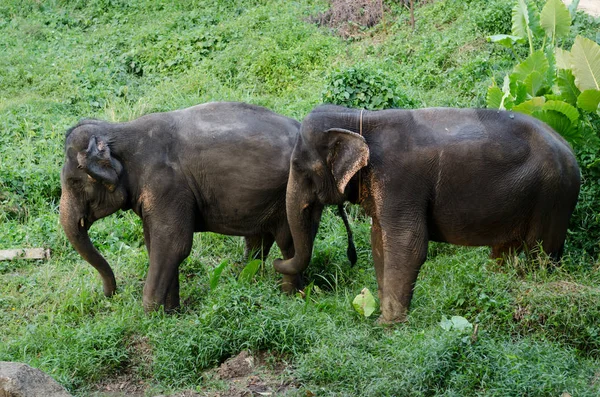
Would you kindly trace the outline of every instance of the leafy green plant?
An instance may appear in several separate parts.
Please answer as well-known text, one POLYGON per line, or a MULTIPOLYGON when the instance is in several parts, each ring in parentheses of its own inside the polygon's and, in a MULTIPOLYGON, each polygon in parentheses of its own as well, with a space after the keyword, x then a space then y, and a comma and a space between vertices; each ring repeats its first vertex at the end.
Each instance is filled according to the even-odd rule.
POLYGON ((370 317, 377 308, 377 304, 374 297, 371 293, 368 288, 363 288, 360 293, 354 299, 352 303, 353 307, 357 313, 365 317, 370 317))
POLYGON ((411 108, 416 107, 416 103, 400 91, 392 79, 380 70, 372 70, 368 68, 358 66, 335 72, 329 77, 329 82, 322 94, 322 102, 357 108, 362 108, 373 110, 392 108, 411 108))
POLYGON ((511 35, 495 35, 487 38, 509 49, 519 59, 515 47, 525 43, 529 43, 529 55, 515 66, 512 72, 505 76, 501 87, 494 82, 488 89, 486 99, 488 107, 515 111, 531 115, 545 122, 558 132, 574 146, 582 169, 582 186, 579 204, 574 213, 571 227, 572 245, 583 249, 595 257, 600 254, 600 212, 597 208, 600 203, 600 149, 600 46, 595 42, 579 35, 575 37, 572 47, 568 50, 558 45, 561 40, 565 41, 570 33, 573 9, 569 10, 561 0, 548 0, 540 12, 530 1, 518 0, 513 9, 513 23, 511 35))
POLYGON ((594 116, 600 115, 600 85, 600 46, 589 39, 579 36, 575 40, 572 49, 568 51, 556 46, 557 40, 565 37, 570 33, 571 17, 568 8, 559 0, 548 0, 540 14, 533 4, 518 0, 513 10, 512 35, 492 35, 488 39, 511 49, 518 43, 528 42, 530 50, 529 57, 517 64, 511 73, 505 77, 501 88, 495 84, 488 88, 487 99, 488 107, 511 110, 531 115, 547 123, 572 143, 582 139, 584 134, 593 134, 588 113, 594 116), (539 49, 534 49, 534 42, 541 40, 542 44, 539 49))
POLYGON ((240 273, 238 277, 238 282, 250 282, 254 277, 257 273, 263 263, 262 259, 256 259, 247 263, 240 273))

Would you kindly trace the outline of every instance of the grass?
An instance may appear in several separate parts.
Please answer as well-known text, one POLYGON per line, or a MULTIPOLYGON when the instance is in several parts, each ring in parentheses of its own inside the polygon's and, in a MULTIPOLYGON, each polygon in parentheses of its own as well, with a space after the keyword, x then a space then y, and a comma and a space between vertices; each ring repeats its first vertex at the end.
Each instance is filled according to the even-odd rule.
MULTIPOLYGON (((600 265, 589 257, 570 250, 560 266, 517 258, 501 267, 487 259, 487 249, 430 244, 429 259, 420 273, 408 322, 389 329, 378 326, 373 318, 362 319, 352 310, 351 301, 364 287, 377 291, 369 243, 369 223, 357 208, 349 208, 360 260, 353 269, 346 263, 344 226, 332 210, 326 210, 307 277, 316 286, 309 300, 280 295, 271 262, 279 253, 273 252, 252 283, 238 282, 237 275, 244 264, 242 239, 208 233, 196 235, 192 255, 181 265, 182 313, 144 315, 140 299, 148 261, 139 219, 132 213, 118 213, 95 223, 89 235, 117 273, 118 292, 112 299, 103 298, 99 276, 73 251, 58 223, 59 174, 63 159, 64 131, 83 117, 117 121, 128 120, 150 112, 170 110, 214 100, 239 100, 267 106, 275 111, 299 119, 321 102, 331 76, 356 66, 388 77, 401 92, 420 106, 482 107, 487 86, 513 66, 513 56, 482 38, 506 28, 510 8, 502 1, 436 1, 416 8, 417 30, 408 27, 408 13, 394 1, 386 17, 386 27, 378 25, 348 42, 305 20, 327 6, 323 1, 204 1, 201 8, 192 1, 109 0, 77 1, 5 1, 0 5, 0 208, 0 248, 52 247, 52 260, 0 262, 0 360, 25 362, 47 372, 76 395, 89 395, 100 381, 125 373, 133 379, 147 383, 149 395, 188 389, 209 391, 221 388, 206 372, 242 350, 269 351, 285 363, 298 385, 297 395, 505 396, 510 395, 556 396, 564 392, 579 396, 598 395, 600 358, 600 265), (478 327, 478 335, 445 330, 438 325, 443 316, 461 315, 478 327), (222 260, 229 263, 214 291, 209 288, 209 275, 222 260)), ((591 38, 599 24, 579 14, 575 26, 591 38)))

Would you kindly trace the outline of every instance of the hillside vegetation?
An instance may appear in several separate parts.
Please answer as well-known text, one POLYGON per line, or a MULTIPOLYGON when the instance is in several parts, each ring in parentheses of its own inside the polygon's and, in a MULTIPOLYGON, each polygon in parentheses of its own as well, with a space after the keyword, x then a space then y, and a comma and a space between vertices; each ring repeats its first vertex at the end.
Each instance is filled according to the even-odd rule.
MULTIPOLYGON (((244 266, 242 238, 205 233, 196 235, 192 255, 181 265, 182 312, 143 314, 141 294, 148 264, 140 220, 132 212, 120 212, 95 223, 90 230, 91 239, 116 271, 118 294, 105 299, 97 272, 73 250, 57 222, 65 131, 83 117, 123 122, 151 112, 172 110, 210 101, 246 101, 301 120, 313 107, 326 101, 377 110, 386 107, 485 107, 488 86, 501 81, 528 50, 527 44, 515 48, 516 53, 486 40, 487 35, 511 33, 511 2, 503 0, 440 0, 416 2, 414 31, 410 25, 410 13, 399 1, 385 1, 385 18, 370 28, 357 23, 343 39, 328 23, 314 23, 329 9, 326 1, 251 0, 240 2, 224 0, 2 0, 0 10, 0 248, 45 247, 53 249, 50 261, 0 261, 0 361, 21 361, 42 369, 78 396, 107 390, 104 386, 124 379, 149 395, 193 390, 221 394, 231 386, 215 376, 214 368, 244 350, 266 355, 266 368, 277 369, 289 395, 408 396, 560 396, 564 391, 574 396, 597 396, 600 392, 600 169, 597 118, 589 122, 590 138, 576 147, 585 181, 562 263, 555 265, 543 258, 531 261, 518 256, 502 267, 488 259, 488 249, 430 244, 428 260, 421 270, 407 323, 388 328, 376 324, 377 313, 366 319, 354 311, 351 302, 364 287, 377 291, 369 241, 369 221, 357 207, 348 207, 358 250, 359 262, 351 269, 345 257, 346 239, 342 223, 332 210, 326 210, 306 277, 312 288, 294 297, 280 294, 271 261, 281 255, 275 249, 249 282, 237 276, 244 266), (216 266, 225 268, 216 286, 209 287, 216 266), (452 315, 467 319, 467 326, 449 326, 452 315)), ((578 12, 563 46, 569 49, 577 34, 597 41, 600 21, 578 12)))

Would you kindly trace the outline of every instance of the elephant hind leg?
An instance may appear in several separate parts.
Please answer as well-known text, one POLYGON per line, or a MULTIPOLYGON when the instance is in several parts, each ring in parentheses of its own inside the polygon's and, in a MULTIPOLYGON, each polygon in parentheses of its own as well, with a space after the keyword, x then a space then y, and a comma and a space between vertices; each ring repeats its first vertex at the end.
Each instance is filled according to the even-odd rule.
POLYGON ((246 260, 255 259, 259 259, 263 260, 267 257, 274 242, 274 237, 269 233, 264 233, 245 237, 245 248, 244 257, 246 260))

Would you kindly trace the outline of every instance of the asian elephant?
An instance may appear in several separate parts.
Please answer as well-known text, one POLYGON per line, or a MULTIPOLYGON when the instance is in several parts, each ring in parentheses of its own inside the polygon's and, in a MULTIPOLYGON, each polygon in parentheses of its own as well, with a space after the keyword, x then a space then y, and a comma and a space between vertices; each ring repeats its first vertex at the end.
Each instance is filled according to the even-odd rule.
POLYGON ((580 172, 572 150, 565 140, 545 124, 527 115, 497 110, 435 108, 412 110, 362 111, 324 104, 313 110, 302 122, 299 138, 293 150, 287 192, 287 213, 295 247, 295 257, 276 261, 273 266, 281 273, 293 275, 306 269, 312 255, 314 231, 319 223, 323 204, 359 203, 372 218, 371 241, 380 302, 382 323, 405 321, 418 273, 426 258, 428 241, 436 241, 468 246, 492 246, 492 257, 500 257, 509 251, 517 252, 540 243, 545 252, 558 259, 562 253, 568 224, 577 201, 580 185, 580 172))
MULTIPOLYGON (((178 266, 191 252, 193 232, 210 231, 223 234, 246 236, 246 252, 254 252, 256 256, 266 257, 273 242, 277 243, 284 257, 292 257, 294 248, 285 212, 285 198, 291 153, 298 134, 300 122, 274 113, 265 108, 242 103, 215 102, 175 111, 145 115, 131 122, 116 123, 94 120, 83 120, 67 132, 65 147, 65 161, 61 174, 60 222, 69 240, 84 259, 97 269, 103 280, 104 295, 111 296, 116 290, 116 281, 111 267, 90 241, 88 230, 95 221, 119 210, 131 209, 142 219, 144 238, 148 252, 150 264, 143 292, 143 302, 145 310, 153 310, 162 305, 169 311, 179 306, 179 287, 178 266)), ((282 287, 290 289, 297 286, 298 274, 284 276, 282 287)), ((349 254, 356 253, 349 233, 349 254)))

